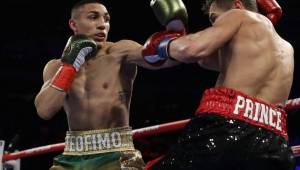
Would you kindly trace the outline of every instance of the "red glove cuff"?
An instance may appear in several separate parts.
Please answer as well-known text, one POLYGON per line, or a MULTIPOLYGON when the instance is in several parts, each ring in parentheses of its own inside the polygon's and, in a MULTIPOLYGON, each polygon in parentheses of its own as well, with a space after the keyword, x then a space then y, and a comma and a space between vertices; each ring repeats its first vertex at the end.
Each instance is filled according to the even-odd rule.
POLYGON ((55 75, 52 79, 51 82, 51 86, 58 90, 67 92, 69 90, 74 79, 76 74, 76 71, 74 67, 70 64, 62 64, 64 65, 60 67, 55 75))
POLYGON ((259 7, 262 11, 267 17, 268 18, 272 21, 273 25, 275 25, 281 17, 282 15, 282 10, 280 6, 276 1, 277 0, 256 0, 259 7))

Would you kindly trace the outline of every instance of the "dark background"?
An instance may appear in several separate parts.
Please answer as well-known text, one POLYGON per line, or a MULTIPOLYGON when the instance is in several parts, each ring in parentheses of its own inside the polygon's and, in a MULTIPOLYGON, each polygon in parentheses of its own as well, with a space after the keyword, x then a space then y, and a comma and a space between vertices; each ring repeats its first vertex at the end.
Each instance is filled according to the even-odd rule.
MULTIPOLYGON (((0 131, 0 139, 5 140, 7 144, 18 137, 13 148, 6 147, 7 150, 20 150, 53 143, 63 142, 67 124, 65 115, 62 111, 49 121, 42 120, 37 116, 33 101, 42 84, 42 70, 48 60, 55 58, 59 58, 68 38, 72 33, 68 26, 70 7, 77 1, 30 1, 1 1, 0 20, 1 24, 0 67, 1 88, 0 131)), ((194 112, 204 89, 213 86, 217 73, 205 70, 194 64, 183 64, 176 67, 157 71, 153 71, 140 68, 134 86, 131 108, 131 124, 134 129, 156 124, 173 121, 190 117, 194 112)), ((149 5, 149 0, 103 0, 111 16, 111 30, 109 36, 109 41, 117 41, 121 39, 132 39, 142 44, 152 32, 164 29, 155 18, 149 5)), ((297 98, 299 94, 299 63, 298 54, 300 49, 299 24, 300 18, 298 1, 278 0, 284 13, 276 28, 280 35, 295 47, 295 66, 294 81, 290 98, 297 98)), ((209 26, 207 17, 200 11, 203 0, 184 0, 189 14, 189 31, 194 32, 209 26)), ((22 169, 47 169, 51 165, 52 157, 60 153, 53 153, 42 156, 22 159, 22 169)), ((295 111, 288 114, 288 126, 291 145, 299 145, 300 129, 299 123, 300 119, 299 113, 295 111)), ((145 140, 140 140, 135 143, 139 148, 141 143, 146 146, 151 145, 145 140)), ((154 141, 164 146, 162 141, 156 138, 151 138, 150 141, 154 141)), ((170 134, 165 141, 173 140, 174 135, 170 134)), ((253 70, 253 75, 257 71, 253 70)))

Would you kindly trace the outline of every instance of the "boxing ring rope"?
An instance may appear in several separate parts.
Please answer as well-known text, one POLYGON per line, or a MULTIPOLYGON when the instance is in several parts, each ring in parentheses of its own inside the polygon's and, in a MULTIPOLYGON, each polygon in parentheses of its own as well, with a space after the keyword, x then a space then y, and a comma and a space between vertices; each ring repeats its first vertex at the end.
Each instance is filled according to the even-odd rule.
MULTIPOLYGON (((191 120, 189 119, 183 119, 185 120, 181 120, 163 124, 151 126, 133 130, 133 137, 134 139, 139 138, 156 134, 160 134, 164 133, 177 131, 184 128, 183 127, 191 120)), ((59 143, 55 144, 52 144, 44 146, 38 147, 33 148, 16 152, 12 153, 7 153, 3 155, 3 161, 13 160, 28 157, 39 155, 52 152, 61 151, 64 149, 65 144, 63 143, 59 143)), ((285 104, 284 109, 287 111, 298 109, 300 109, 300 98, 296 98, 296 99, 287 100, 285 104)), ((293 152, 296 157, 300 156, 300 145, 296 145, 291 147, 293 152)))

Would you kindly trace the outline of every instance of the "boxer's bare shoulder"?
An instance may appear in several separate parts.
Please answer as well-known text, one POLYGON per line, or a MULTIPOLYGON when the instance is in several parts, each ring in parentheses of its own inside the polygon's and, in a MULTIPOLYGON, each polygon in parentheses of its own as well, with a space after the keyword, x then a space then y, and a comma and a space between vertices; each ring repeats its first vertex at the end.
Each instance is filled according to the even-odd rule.
POLYGON ((131 50, 134 50, 140 48, 141 46, 140 44, 134 41, 130 40, 121 40, 116 42, 112 44, 111 45, 111 46, 109 50, 112 53, 127 53, 131 50))
POLYGON ((60 59, 53 59, 49 61, 45 66, 43 71, 43 75, 44 83, 47 79, 48 80, 53 77, 53 76, 57 71, 61 65, 62 63, 60 59))

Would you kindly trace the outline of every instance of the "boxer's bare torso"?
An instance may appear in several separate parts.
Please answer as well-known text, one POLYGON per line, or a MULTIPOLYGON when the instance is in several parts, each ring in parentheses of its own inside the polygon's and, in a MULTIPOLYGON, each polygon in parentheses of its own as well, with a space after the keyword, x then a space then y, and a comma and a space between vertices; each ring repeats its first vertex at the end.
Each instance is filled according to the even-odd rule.
POLYGON ((276 104, 283 103, 288 98, 292 84, 294 63, 293 58, 293 50, 292 46, 278 35, 269 21, 261 15, 250 12, 246 12, 243 21, 238 32, 234 36, 231 41, 219 50, 219 54, 220 74, 216 86, 223 86, 236 89, 254 97, 263 99, 264 100, 276 104))
MULTIPOLYGON (((96 56, 89 59, 82 65, 73 82, 71 88, 68 93, 58 91, 50 86, 49 85, 50 80, 55 74, 62 63, 61 63, 60 59, 49 61, 45 68, 43 76, 45 83, 40 93, 37 97, 38 101, 48 102, 62 102, 67 115, 70 130, 80 130, 105 129, 115 127, 129 126, 129 106, 131 97, 133 81, 134 81, 137 71, 136 65, 126 62, 125 58, 127 57, 129 49, 139 48, 141 46, 133 41, 125 40, 115 43, 107 42, 103 44, 102 48, 97 52, 96 56), (47 96, 53 96, 49 93, 58 93, 58 99, 56 100, 53 98, 46 100, 47 96), (48 93, 42 93, 45 89, 48 93), (64 95, 63 100, 59 99, 64 95)), ((51 105, 60 105, 51 103, 51 105)))
POLYGON ((281 38, 276 32, 271 22, 263 15, 245 10, 239 10, 235 9, 225 12, 212 5, 210 9, 210 18, 213 22, 213 26, 201 31, 176 40, 172 43, 171 56, 175 57, 183 57, 178 59, 187 62, 197 62, 204 67, 219 71, 220 73, 216 83, 217 87, 222 86, 238 90, 250 96, 262 99, 267 102, 275 104, 282 104, 288 98, 293 80, 294 60, 294 56, 293 47, 286 41, 281 38), (186 51, 190 50, 191 56, 187 51, 187 55, 183 55, 181 50, 185 50, 184 44, 188 44, 186 51))

